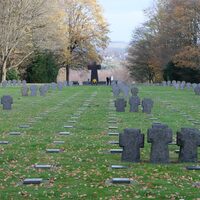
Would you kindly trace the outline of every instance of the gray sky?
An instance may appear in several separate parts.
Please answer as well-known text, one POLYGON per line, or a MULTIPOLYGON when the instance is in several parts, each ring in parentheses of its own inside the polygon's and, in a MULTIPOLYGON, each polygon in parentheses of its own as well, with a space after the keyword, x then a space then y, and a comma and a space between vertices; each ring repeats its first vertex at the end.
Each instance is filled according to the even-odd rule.
POLYGON ((104 13, 104 15, 110 26, 109 25, 110 32, 109 36, 111 39, 111 41, 122 41, 129 42, 131 38, 131 35, 134 29, 143 22, 144 22, 146 18, 145 17, 143 11, 145 9, 151 6, 153 1, 154 0, 98 0, 99 4, 103 7, 104 13))

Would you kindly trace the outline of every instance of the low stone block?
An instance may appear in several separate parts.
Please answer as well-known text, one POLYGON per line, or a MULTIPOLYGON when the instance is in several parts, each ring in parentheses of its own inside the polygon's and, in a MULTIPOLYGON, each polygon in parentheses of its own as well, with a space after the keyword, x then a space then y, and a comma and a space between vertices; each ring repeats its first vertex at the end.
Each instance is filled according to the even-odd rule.
POLYGON ((27 178, 23 180, 23 184, 41 184, 43 181, 43 179, 41 178, 27 178))

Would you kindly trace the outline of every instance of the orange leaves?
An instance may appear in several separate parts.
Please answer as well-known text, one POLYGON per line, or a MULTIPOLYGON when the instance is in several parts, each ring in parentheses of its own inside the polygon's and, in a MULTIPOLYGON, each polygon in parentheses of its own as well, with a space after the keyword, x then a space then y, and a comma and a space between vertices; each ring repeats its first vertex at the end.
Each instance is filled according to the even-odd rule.
POLYGON ((176 66, 181 67, 189 67, 194 69, 199 67, 200 61, 200 49, 197 47, 190 46, 186 46, 184 47, 175 55, 173 59, 174 63, 176 63, 176 66))

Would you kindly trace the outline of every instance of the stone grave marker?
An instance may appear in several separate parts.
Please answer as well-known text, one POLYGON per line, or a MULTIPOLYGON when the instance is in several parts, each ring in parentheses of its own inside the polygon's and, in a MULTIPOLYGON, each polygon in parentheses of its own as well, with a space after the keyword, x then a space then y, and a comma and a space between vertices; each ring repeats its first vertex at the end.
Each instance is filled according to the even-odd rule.
POLYGON ((131 179, 127 178, 112 178, 111 181, 112 184, 131 184, 131 179))
POLYGON ((49 153, 60 153, 61 151, 61 149, 46 149, 46 152, 49 153))
POLYGON ((125 98, 119 98, 115 100, 115 105, 117 113, 118 112, 125 112, 126 102, 124 99, 125 98))
POLYGON ((12 81, 12 85, 15 86, 17 85, 17 80, 13 79, 12 81))
POLYGON ((131 87, 131 92, 132 96, 137 96, 139 91, 137 87, 133 87, 132 89, 131 87))
POLYGON ((200 86, 198 84, 194 89, 195 95, 200 95, 200 86))
POLYGON ((172 142, 172 138, 173 134, 172 135, 172 130, 166 127, 166 125, 154 125, 152 128, 148 129, 147 136, 147 142, 152 144, 151 145, 150 162, 155 163, 168 163, 169 161, 169 153, 168 144, 172 142))
POLYGON ((42 178, 27 178, 23 180, 23 184, 27 185, 30 184, 40 184, 44 181, 43 180, 42 178))
POLYGON ((115 145, 119 145, 119 141, 109 141, 108 144, 115 145))
POLYGON ((25 81, 27 80, 23 80, 22 83, 24 85, 26 85, 27 82, 25 81))
POLYGON ((0 141, 0 145, 5 145, 9 144, 9 141, 0 141))
POLYGON ((139 111, 140 99, 138 96, 133 96, 129 98, 130 110, 130 112, 138 112, 139 111))
POLYGON ((3 82, 2 80, 2 86, 3 88, 7 87, 8 83, 5 79, 3 82))
POLYGON ((56 90, 57 88, 57 84, 54 82, 52 82, 51 85, 52 90, 56 90))
POLYGON ((52 165, 46 164, 36 164, 35 163, 34 168, 39 169, 49 169, 53 167, 52 165))
POLYGON ((11 110, 12 109, 13 99, 11 96, 7 95, 3 96, 1 99, 1 103, 3 106, 3 110, 11 110))
POLYGON ((70 132, 59 132, 59 135, 70 135, 70 132))
POLYGON ((140 160, 140 148, 144 148, 144 134, 141 134, 141 131, 138 129, 124 129, 124 133, 120 133, 119 138, 119 146, 123 148, 122 156, 121 159, 122 161, 131 162, 139 162, 140 160))
POLYGON ((14 132, 9 132, 9 135, 21 135, 21 132, 17 132, 13 131, 14 132))
POLYGON ((197 152, 199 145, 200 147, 200 132, 198 129, 192 128, 182 128, 180 132, 177 132, 177 145, 180 146, 179 159, 180 162, 197 162, 198 150, 197 152))
POLYGON ((111 165, 111 169, 128 169, 128 166, 118 165, 111 165))
POLYGON ((200 166, 187 166, 186 169, 189 170, 200 170, 200 166))
POLYGON ((53 141, 54 144, 64 144, 66 142, 64 141, 53 141))
POLYGON ((59 92, 60 91, 63 89, 63 83, 62 82, 58 82, 57 84, 59 92))
POLYGON ((29 95, 33 96, 37 96, 37 85, 31 85, 30 88, 31 94, 29 95))
POLYGON ((119 133, 113 132, 109 132, 108 135, 111 136, 119 136, 119 133))
POLYGON ((41 85, 39 88, 40 96, 45 96, 47 91, 47 87, 46 89, 45 85, 41 85))
POLYGON ((19 125, 19 128, 30 128, 30 125, 26 124, 21 124, 23 125, 19 125))
POLYGON ((120 88, 116 85, 114 85, 112 86, 113 94, 116 98, 117 97, 119 96, 121 91, 120 92, 120 88))
POLYGON ((148 98, 144 98, 142 101, 142 106, 143 110, 142 110, 144 113, 151 114, 151 111, 153 107, 153 103, 154 104, 153 100, 148 98))
POLYGON ((28 86, 24 85, 23 85, 21 89, 21 92, 22 96, 28 96, 29 89, 28 86))

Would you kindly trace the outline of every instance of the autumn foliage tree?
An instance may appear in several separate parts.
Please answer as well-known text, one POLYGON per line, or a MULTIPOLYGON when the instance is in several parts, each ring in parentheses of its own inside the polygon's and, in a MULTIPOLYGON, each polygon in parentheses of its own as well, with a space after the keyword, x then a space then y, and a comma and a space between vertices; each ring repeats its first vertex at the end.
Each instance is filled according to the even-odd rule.
POLYGON ((8 0, 0 2, 0 67, 1 81, 5 80, 7 71, 11 69, 16 69, 24 64, 24 62, 31 59, 30 57, 37 52, 44 52, 47 50, 53 53, 60 68, 61 67, 66 67, 67 75, 67 80, 69 80, 69 68, 79 68, 85 66, 88 60, 100 61, 99 50, 106 47, 108 40, 107 34, 108 32, 108 27, 103 17, 101 8, 100 7, 96 0, 8 0))
POLYGON ((60 47, 60 51, 63 56, 62 59, 62 66, 66 68, 66 80, 69 81, 69 69, 71 68, 76 69, 86 67, 88 62, 92 60, 99 62, 101 58, 100 57, 99 50, 105 48, 108 43, 108 39, 107 35, 108 31, 108 25, 103 17, 101 8, 96 0, 63 0, 62 4, 65 12, 63 25, 66 27, 66 32, 62 36, 66 42, 65 45, 60 47))
MULTIPOLYGON (((143 30, 145 30, 144 35, 148 34, 150 37, 146 38, 146 42, 148 45, 151 44, 148 60, 152 60, 152 66, 154 69, 154 71, 158 71, 159 77, 163 73, 168 63, 173 62, 176 67, 186 68, 190 68, 198 70, 200 69, 200 48, 199 44, 200 30, 200 0, 194 0, 190 1, 186 0, 157 0, 156 5, 146 12, 149 19, 143 26, 143 30)), ((128 54, 131 56, 135 56, 134 52, 128 54)), ((155 80, 161 79, 157 77, 156 73, 155 76, 155 80)), ((129 66, 130 64, 130 60, 128 60, 129 66)), ((138 40, 139 44, 142 41, 138 40)), ((139 69, 140 67, 138 64, 137 66, 139 69)), ((132 67, 131 70, 135 70, 132 67)))

